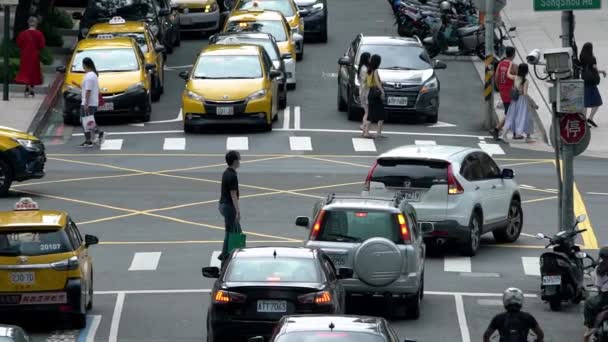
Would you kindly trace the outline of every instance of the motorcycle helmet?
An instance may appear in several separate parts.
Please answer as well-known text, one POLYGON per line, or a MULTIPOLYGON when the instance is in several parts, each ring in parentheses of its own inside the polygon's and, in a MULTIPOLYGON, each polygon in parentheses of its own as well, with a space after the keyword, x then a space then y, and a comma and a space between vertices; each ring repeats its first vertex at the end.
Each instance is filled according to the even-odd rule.
POLYGON ((504 291, 503 296, 503 304, 506 310, 513 309, 518 310, 522 308, 524 299, 524 294, 520 289, 516 288, 509 288, 504 291))
POLYGON ((441 11, 443 12, 447 12, 451 11, 452 7, 452 4, 448 1, 442 1, 439 6, 441 11))

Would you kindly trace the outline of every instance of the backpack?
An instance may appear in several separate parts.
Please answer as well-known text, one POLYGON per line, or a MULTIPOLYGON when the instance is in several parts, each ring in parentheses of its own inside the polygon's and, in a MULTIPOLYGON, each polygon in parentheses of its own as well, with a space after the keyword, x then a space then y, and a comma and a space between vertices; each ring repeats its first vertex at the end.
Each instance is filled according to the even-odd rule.
POLYGON ((528 342, 528 330, 517 329, 523 326, 521 321, 519 317, 519 313, 507 313, 505 317, 503 328, 500 332, 500 342, 528 342), (521 324, 516 324, 519 322, 521 324))

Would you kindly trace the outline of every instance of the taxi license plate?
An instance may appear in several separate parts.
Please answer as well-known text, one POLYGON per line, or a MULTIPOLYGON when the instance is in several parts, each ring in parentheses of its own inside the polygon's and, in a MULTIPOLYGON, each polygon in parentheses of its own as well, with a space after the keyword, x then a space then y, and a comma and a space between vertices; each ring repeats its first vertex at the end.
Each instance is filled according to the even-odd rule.
POLYGON ((233 107, 217 107, 216 112, 217 115, 233 115, 234 113, 233 107))
POLYGON ((259 312, 272 313, 282 313, 287 312, 287 303, 286 301, 274 300, 258 300, 257 303, 257 311, 259 312))
POLYGON ((105 102, 103 105, 99 106, 98 111, 113 111, 114 109, 114 104, 111 102, 105 102))
POLYGON ((11 283, 16 285, 33 284, 35 281, 35 276, 34 272, 13 272, 15 273, 10 273, 10 281, 11 283))
POLYGON ((408 201, 413 202, 418 202, 420 201, 421 193, 420 191, 401 191, 400 193, 403 198, 408 201))
POLYGON ((333 263, 336 267, 345 265, 345 256, 343 255, 329 255, 329 256, 333 263))
POLYGON ((408 102, 408 98, 406 97, 388 97, 387 102, 388 105, 391 106, 407 106, 408 102))
POLYGON ((543 276, 542 283, 542 285, 560 285, 561 283, 561 276, 543 276))

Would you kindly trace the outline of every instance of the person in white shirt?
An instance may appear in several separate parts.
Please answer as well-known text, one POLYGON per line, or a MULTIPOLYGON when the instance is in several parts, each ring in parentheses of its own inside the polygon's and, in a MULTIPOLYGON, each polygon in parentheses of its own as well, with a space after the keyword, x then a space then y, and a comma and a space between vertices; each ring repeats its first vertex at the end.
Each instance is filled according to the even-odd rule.
POLYGON ((98 143, 102 144, 104 135, 104 132, 99 130, 94 118, 94 117, 99 105, 99 92, 98 73, 92 59, 88 57, 85 57, 82 62, 85 73, 81 87, 82 94, 81 111, 81 119, 84 131, 85 141, 79 147, 90 147, 94 146, 92 139, 92 134, 98 134, 98 143), (84 120, 85 117, 92 117, 92 120, 84 120))

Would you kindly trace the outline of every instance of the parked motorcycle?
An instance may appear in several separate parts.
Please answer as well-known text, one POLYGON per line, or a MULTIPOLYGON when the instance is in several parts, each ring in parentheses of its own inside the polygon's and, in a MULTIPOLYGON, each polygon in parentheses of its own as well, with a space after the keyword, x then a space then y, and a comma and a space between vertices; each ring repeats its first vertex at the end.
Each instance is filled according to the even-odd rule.
POLYGON ((541 285, 541 299, 549 303, 551 310, 556 311, 560 310, 563 301, 569 301, 576 305, 588 295, 584 281, 585 270, 594 267, 596 263, 594 259, 586 253, 581 251, 579 247, 574 242, 577 235, 586 231, 586 229, 576 230, 577 225, 586 220, 586 215, 581 215, 576 218, 576 223, 571 231, 560 231, 552 237, 547 237, 541 233, 535 235, 539 239, 548 239, 549 243, 545 248, 553 247, 552 251, 543 253, 540 257, 541 285), (591 259, 591 265, 585 265, 583 259, 591 259))

